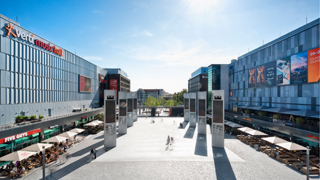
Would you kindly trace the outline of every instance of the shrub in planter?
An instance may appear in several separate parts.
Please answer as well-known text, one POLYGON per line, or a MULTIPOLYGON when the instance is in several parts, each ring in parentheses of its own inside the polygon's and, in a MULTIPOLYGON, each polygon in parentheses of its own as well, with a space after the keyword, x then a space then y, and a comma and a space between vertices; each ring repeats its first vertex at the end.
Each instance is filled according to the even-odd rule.
POLYGON ((35 120, 37 118, 35 117, 37 116, 34 115, 30 116, 31 121, 32 120, 35 120))
POLYGON ((22 122, 21 121, 22 118, 23 120, 23 116, 19 115, 15 117, 16 123, 22 122))
POLYGON ((250 114, 250 110, 245 110, 246 115, 247 114, 250 114))
POLYGON ((306 120, 302 117, 296 117, 295 119, 297 124, 303 124, 305 121, 306 120))
POLYGON ((273 117, 273 119, 278 119, 279 118, 278 114, 274 114, 273 117))
POLYGON ((38 117, 41 121, 42 119, 45 117, 39 114, 38 117))
POLYGON ((29 117, 27 116, 23 116, 23 120, 25 120, 25 121, 29 119, 29 117))
POLYGON ((261 116, 261 117, 266 115, 266 113, 264 112, 259 112, 258 115, 261 116))

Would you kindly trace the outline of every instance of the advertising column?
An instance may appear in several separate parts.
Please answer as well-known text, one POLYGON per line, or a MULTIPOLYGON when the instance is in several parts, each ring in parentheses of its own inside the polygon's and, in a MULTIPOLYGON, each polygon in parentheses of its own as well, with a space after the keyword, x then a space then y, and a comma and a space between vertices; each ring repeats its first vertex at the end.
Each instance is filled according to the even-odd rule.
POLYGON ((116 136, 117 138, 116 131, 116 91, 114 90, 105 90, 104 93, 104 122, 105 120, 104 127, 104 146, 105 150, 109 150, 108 149, 116 146, 116 136))
POLYGON ((137 95, 135 92, 133 95, 133 121, 136 122, 137 120, 137 95))
POLYGON ((184 93, 184 121, 189 121, 189 94, 188 93, 184 93))
POLYGON ((193 127, 197 126, 196 125, 196 93, 189 93, 190 108, 189 117, 190 126, 193 127))
POLYGON ((121 134, 126 134, 127 132, 127 118, 126 120, 127 112, 127 92, 119 92, 118 95, 119 113, 118 129, 118 133, 121 134))
POLYGON ((133 97, 132 93, 128 92, 127 95, 127 127, 129 127, 133 126, 133 97))
POLYGON ((206 112, 207 112, 206 108, 207 100, 206 101, 207 93, 205 92, 197 92, 198 94, 198 134, 206 134, 206 112))
POLYGON ((224 147, 224 90, 213 90, 212 93, 212 146, 215 147, 224 147))

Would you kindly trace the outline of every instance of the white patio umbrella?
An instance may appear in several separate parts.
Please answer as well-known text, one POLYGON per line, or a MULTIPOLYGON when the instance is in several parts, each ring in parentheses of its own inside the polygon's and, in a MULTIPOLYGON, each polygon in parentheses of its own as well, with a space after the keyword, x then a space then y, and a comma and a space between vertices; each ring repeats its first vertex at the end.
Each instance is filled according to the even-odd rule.
POLYGON ((291 151, 292 150, 307 150, 307 148, 303 146, 299 145, 295 143, 289 142, 285 142, 287 143, 280 143, 276 144, 276 145, 284 148, 291 151))
POLYGON ((266 138, 261 138, 261 139, 274 144, 282 143, 286 143, 289 142, 285 140, 277 137, 264 137, 266 138))
POLYGON ((238 128, 239 131, 243 131, 243 132, 247 131, 251 131, 255 130, 248 127, 244 127, 242 128, 238 128))
POLYGON ((37 153, 36 152, 24 151, 15 151, 17 152, 13 152, 7 155, 0 158, 0 161, 20 161, 33 155, 37 153))
POLYGON ((91 122, 84 125, 85 126, 96 126, 100 124, 95 122, 91 122))
POLYGON ((69 132, 65 132, 61 134, 59 134, 59 136, 66 137, 68 138, 73 137, 79 133, 73 132, 71 132, 67 131, 69 132))
POLYGON ((244 132, 254 136, 265 136, 269 134, 267 134, 257 130, 254 130, 250 131, 246 131, 244 132))
POLYGON ((94 120, 96 121, 92 121, 92 122, 100 124, 103 123, 103 122, 99 120, 94 120))
POLYGON ((67 139, 66 137, 60 136, 56 136, 52 137, 41 142, 51 142, 55 143, 55 142, 59 143, 67 139))
POLYGON ((86 130, 78 128, 77 128, 73 129, 67 132, 71 132, 80 133, 86 130))
POLYGON ((43 147, 45 147, 45 149, 46 149, 54 145, 52 144, 39 143, 35 143, 37 144, 34 144, 23 149, 21 150, 24 151, 34 151, 38 152, 43 150, 43 147))

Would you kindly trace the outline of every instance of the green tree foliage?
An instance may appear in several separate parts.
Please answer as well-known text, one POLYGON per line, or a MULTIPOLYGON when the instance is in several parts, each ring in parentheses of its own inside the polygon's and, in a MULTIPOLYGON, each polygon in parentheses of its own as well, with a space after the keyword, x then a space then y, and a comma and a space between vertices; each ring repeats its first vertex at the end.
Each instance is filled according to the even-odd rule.
POLYGON ((164 106, 166 102, 166 101, 161 95, 158 99, 160 106, 164 106))
POLYGON ((148 96, 145 101, 144 104, 146 106, 159 106, 160 105, 158 100, 154 97, 150 96, 148 96))
POLYGON ((44 117, 44 115, 43 117, 40 113, 38 116, 39 119, 43 119, 44 117))
POLYGON ((97 119, 103 121, 104 117, 104 115, 103 114, 99 114, 95 116, 97 119))
POLYGON ((31 121, 32 120, 35 120, 37 118, 35 117, 37 116, 34 115, 30 116, 31 121))
POLYGON ((16 120, 20 120, 24 117, 20 115, 19 115, 15 117, 16 120))
POLYGON ((165 106, 176 106, 176 104, 177 104, 174 100, 170 99, 166 101, 165 106))
POLYGON ((183 95, 184 93, 188 93, 187 89, 183 89, 182 91, 175 93, 174 92, 173 99, 173 100, 177 102, 178 105, 183 105, 184 103, 184 99, 183 95))
POLYGON ((295 119, 297 124, 303 124, 305 121, 306 120, 302 117, 296 117, 295 119))

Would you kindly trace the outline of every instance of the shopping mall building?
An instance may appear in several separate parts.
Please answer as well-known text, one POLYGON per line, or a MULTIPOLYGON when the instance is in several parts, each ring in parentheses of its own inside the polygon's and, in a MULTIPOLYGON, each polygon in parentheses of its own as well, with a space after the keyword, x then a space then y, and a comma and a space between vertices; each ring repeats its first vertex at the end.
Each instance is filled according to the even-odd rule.
POLYGON ((20 24, 0 14, 0 88, 0 150, 15 145, 17 140, 9 140, 5 137, 18 136, 22 133, 24 137, 19 139, 19 143, 23 143, 32 140, 38 141, 49 137, 54 134, 62 132, 74 127, 78 127, 91 120, 98 114, 104 112, 99 103, 103 97, 103 90, 108 88, 107 71, 75 54, 21 27, 20 24), (43 120, 32 120, 29 118, 34 115, 38 118, 39 115, 44 116, 43 120), (16 117, 20 115, 30 117, 22 120, 16 117))
POLYGON ((211 66, 220 67, 219 65, 212 65, 208 66, 208 92, 215 89, 224 89, 228 96, 225 118, 232 121, 277 135, 286 137, 293 140, 319 144, 319 132, 320 90, 319 86, 320 74, 319 70, 320 66, 319 60, 320 54, 319 33, 319 18, 272 41, 245 54, 230 62, 227 69, 218 69, 220 72, 210 70, 211 66), (221 81, 222 74, 228 74, 227 81, 221 81), (218 87, 213 89, 209 87, 218 87), (228 84, 223 82, 229 82, 228 84))

